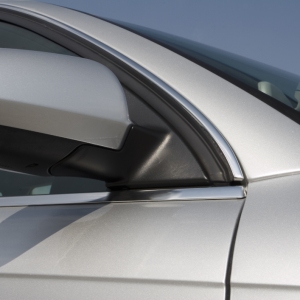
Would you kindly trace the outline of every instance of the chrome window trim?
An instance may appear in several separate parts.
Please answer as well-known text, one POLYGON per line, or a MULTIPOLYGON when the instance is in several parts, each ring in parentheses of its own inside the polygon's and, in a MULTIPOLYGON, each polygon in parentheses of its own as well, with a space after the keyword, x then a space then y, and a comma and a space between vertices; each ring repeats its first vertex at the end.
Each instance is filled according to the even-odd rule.
POLYGON ((128 65, 136 71, 152 82, 178 102, 202 125, 215 141, 223 153, 231 169, 233 175, 234 181, 244 181, 244 176, 241 167, 233 150, 225 138, 213 124, 192 104, 180 94, 156 76, 144 68, 127 57, 101 42, 93 38, 82 32, 54 19, 32 11, 22 8, 15 7, 11 5, 1 4, 0 7, 6 8, 32 16, 53 24, 66 30, 84 39, 117 58, 124 63, 128 65))
POLYGON ((54 205, 71 204, 116 203, 143 202, 157 202, 180 201, 214 200, 222 200, 243 199, 246 195, 245 189, 241 186, 228 186, 226 187, 189 188, 181 189, 168 189, 130 190, 106 192, 91 193, 71 194, 39 195, 4 197, 0 197, 0 207, 29 206, 54 205))

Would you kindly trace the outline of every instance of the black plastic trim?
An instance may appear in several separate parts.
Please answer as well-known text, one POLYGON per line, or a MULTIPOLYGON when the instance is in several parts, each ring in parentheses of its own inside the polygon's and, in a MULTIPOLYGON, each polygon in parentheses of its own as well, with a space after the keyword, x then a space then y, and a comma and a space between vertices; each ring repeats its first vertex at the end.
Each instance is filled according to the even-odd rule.
POLYGON ((83 143, 81 142, 39 133, 0 125, 0 168, 28 174, 43 176, 49 176, 48 170, 51 166, 71 153, 75 149, 83 143))
POLYGON ((209 184, 209 182, 203 173, 200 168, 190 169, 188 160, 185 165, 178 164, 178 160, 172 154, 172 150, 168 146, 170 134, 151 130, 133 125, 121 149, 116 150, 90 145, 81 145, 61 161, 50 168, 50 174, 56 176, 70 176, 94 178, 106 181, 107 187, 111 189, 116 188, 141 188, 191 186, 204 186, 209 184))

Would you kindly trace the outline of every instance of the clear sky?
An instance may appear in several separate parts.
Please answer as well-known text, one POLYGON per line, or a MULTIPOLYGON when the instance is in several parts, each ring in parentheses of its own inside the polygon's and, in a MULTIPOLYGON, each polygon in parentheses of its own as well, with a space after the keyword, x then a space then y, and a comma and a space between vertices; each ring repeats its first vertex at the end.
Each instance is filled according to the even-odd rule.
POLYGON ((69 0, 41 0, 47 2, 80 10, 100 16, 128 22, 167 32, 248 57, 300 75, 300 0, 197 0, 69 0))

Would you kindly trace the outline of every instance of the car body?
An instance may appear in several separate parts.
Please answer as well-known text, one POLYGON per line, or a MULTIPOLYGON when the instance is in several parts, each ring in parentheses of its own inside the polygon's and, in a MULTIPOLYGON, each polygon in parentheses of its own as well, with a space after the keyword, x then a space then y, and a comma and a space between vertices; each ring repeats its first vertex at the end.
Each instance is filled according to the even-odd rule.
MULTIPOLYGON (((129 106, 129 114, 136 125, 164 129, 170 134, 161 148, 157 148, 144 165, 143 170, 153 166, 150 173, 142 171, 125 183, 118 185, 111 183, 108 190, 96 181, 81 179, 32 178, 18 173, 4 172, 0 205, 0 274, 2 299, 231 299, 298 299, 300 294, 299 220, 300 212, 298 179, 300 170, 297 135, 300 130, 296 118, 281 112, 282 104, 258 91, 253 92, 233 80, 180 55, 176 45, 171 50, 136 33, 139 29, 122 24, 117 25, 80 12, 48 4, 24 1, 0 3, 0 21, 35 33, 57 44, 52 52, 83 57, 99 62, 111 70, 122 84, 129 106), (18 185, 26 186, 26 192, 14 193, 18 185), (15 184, 5 197, 5 185, 15 184), (55 183, 59 190, 50 192, 55 183)), ((139 155, 138 151, 126 157, 131 163, 139 155)), ((275 70, 283 79, 291 76, 275 70)))

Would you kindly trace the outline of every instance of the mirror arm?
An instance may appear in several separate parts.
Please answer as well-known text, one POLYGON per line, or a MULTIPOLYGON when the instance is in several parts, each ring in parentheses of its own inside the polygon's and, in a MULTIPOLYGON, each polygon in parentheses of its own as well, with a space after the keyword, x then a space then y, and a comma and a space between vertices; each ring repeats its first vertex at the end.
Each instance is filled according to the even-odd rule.
POLYGON ((169 133, 162 132, 144 128, 133 124, 128 134, 123 146, 120 150, 113 150, 101 147, 90 145, 81 145, 69 155, 61 161, 50 168, 49 172, 54 176, 70 176, 94 178, 106 181, 107 185, 110 189, 139 188, 164 187, 177 186, 181 184, 187 186, 206 185, 210 184, 201 171, 197 168, 196 174, 193 172, 185 172, 183 167, 179 165, 172 153, 172 148, 169 143, 170 137, 169 133))

